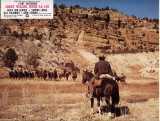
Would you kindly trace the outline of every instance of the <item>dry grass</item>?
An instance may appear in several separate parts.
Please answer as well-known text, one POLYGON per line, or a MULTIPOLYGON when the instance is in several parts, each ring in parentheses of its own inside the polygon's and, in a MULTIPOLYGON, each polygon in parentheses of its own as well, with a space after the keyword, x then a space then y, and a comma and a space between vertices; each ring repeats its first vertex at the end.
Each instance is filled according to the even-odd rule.
MULTIPOLYGON (((5 80, 1 80, 0 87, 0 103, 0 121, 10 120, 12 121, 16 120, 21 121, 110 121, 106 114, 100 116, 97 114, 91 116, 90 109, 90 102, 85 96, 85 87, 78 82, 60 82, 38 81, 31 80, 29 81, 23 80, 19 81, 11 80, 7 80, 3 79, 5 80)), ((150 119, 150 120, 157 121, 158 119, 158 104, 157 100, 158 94, 157 96, 158 89, 157 82, 152 84, 148 84, 140 85, 136 84, 120 85, 121 101, 121 106, 128 106, 130 110, 131 114, 125 116, 121 116, 111 120, 120 121, 142 121, 150 119), (136 93, 138 88, 141 93, 136 93), (147 100, 140 100, 144 98, 147 98, 147 100), (145 117, 144 114, 149 115, 145 117), (144 90, 143 94, 141 90, 144 90), (127 100, 133 100, 130 102, 127 100)))

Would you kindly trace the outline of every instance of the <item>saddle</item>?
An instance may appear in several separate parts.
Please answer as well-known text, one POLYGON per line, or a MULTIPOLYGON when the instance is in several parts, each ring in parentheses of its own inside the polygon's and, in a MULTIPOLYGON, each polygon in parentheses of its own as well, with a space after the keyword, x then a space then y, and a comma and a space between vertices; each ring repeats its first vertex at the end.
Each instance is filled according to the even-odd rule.
POLYGON ((92 84, 93 86, 93 88, 101 86, 102 80, 100 79, 94 79, 92 84))
POLYGON ((99 78, 100 79, 94 79, 92 82, 93 87, 97 87, 101 86, 102 82, 103 79, 110 80, 114 80, 116 79, 112 76, 108 74, 101 74, 99 78))

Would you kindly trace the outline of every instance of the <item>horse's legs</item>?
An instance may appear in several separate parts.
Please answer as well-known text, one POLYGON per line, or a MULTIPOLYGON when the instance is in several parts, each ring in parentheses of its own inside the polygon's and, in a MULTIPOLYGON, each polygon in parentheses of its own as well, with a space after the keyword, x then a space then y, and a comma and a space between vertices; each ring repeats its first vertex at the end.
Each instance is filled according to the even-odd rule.
POLYGON ((105 100, 108 107, 110 104, 110 98, 109 97, 105 97, 105 100))
POLYGON ((106 96, 108 97, 105 97, 106 104, 108 109, 108 112, 111 112, 110 105, 110 97, 106 96))
POLYGON ((68 80, 68 76, 66 76, 66 80, 68 80))
POLYGON ((112 104, 111 107, 111 113, 115 113, 115 104, 112 104))
POLYGON ((100 114, 101 114, 100 103, 100 97, 98 97, 97 100, 98 112, 100 114))
POLYGON ((108 116, 111 117, 112 117, 112 107, 110 103, 110 97, 105 97, 105 99, 108 109, 108 116))
POLYGON ((115 97, 110 98, 112 99, 111 109, 111 113, 115 114, 115 109, 116 111, 114 99, 113 98, 115 97))
POLYGON ((94 113, 94 98, 90 98, 91 104, 91 112, 94 113))

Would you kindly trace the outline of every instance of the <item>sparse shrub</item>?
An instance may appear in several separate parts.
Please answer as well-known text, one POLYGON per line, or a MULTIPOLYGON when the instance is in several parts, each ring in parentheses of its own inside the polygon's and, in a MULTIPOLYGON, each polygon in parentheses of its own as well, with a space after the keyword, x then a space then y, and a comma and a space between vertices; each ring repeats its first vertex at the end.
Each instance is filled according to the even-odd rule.
POLYGON ((11 29, 5 26, 1 26, 3 27, 0 27, 0 34, 5 35, 9 34, 11 31, 11 29))
POLYGON ((108 13, 105 18, 105 21, 108 25, 110 21, 110 15, 108 13))
POLYGON ((73 13, 73 8, 72 5, 69 9, 69 13, 73 13))
POLYGON ((110 10, 109 6, 107 6, 103 9, 106 10, 110 10))
POLYGON ((77 8, 81 8, 80 5, 75 5, 72 7, 77 8))
POLYGON ((13 36, 17 38, 19 36, 17 31, 13 31, 12 36, 13 36))
POLYGON ((159 25, 158 24, 154 24, 153 29, 159 30, 159 25))
POLYGON ((33 31, 32 35, 35 39, 40 40, 42 39, 43 35, 38 33, 38 30, 35 28, 33 31))
POLYGON ((156 33, 159 33, 159 30, 157 30, 156 33))
POLYGON ((95 7, 92 9, 96 10, 100 10, 100 8, 95 7))
POLYGON ((145 33, 142 33, 142 36, 145 37, 145 33))
POLYGON ((88 14, 83 14, 82 17, 82 19, 88 19, 88 14))
POLYGON ((101 20, 103 18, 99 17, 101 16, 95 15, 93 17, 94 20, 101 20))
POLYGON ((4 53, 3 59, 5 66, 9 68, 13 68, 15 64, 15 63, 18 59, 18 55, 17 55, 15 50, 11 48, 9 48, 5 54, 4 53))

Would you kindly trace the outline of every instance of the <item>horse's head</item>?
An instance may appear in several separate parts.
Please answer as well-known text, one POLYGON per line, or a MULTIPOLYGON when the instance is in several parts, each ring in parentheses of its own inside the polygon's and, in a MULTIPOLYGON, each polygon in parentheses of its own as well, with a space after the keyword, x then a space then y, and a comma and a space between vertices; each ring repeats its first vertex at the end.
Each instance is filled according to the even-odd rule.
POLYGON ((82 83, 84 84, 89 81, 91 81, 91 80, 94 76, 95 75, 91 72, 87 71, 83 71, 82 78, 82 83))

